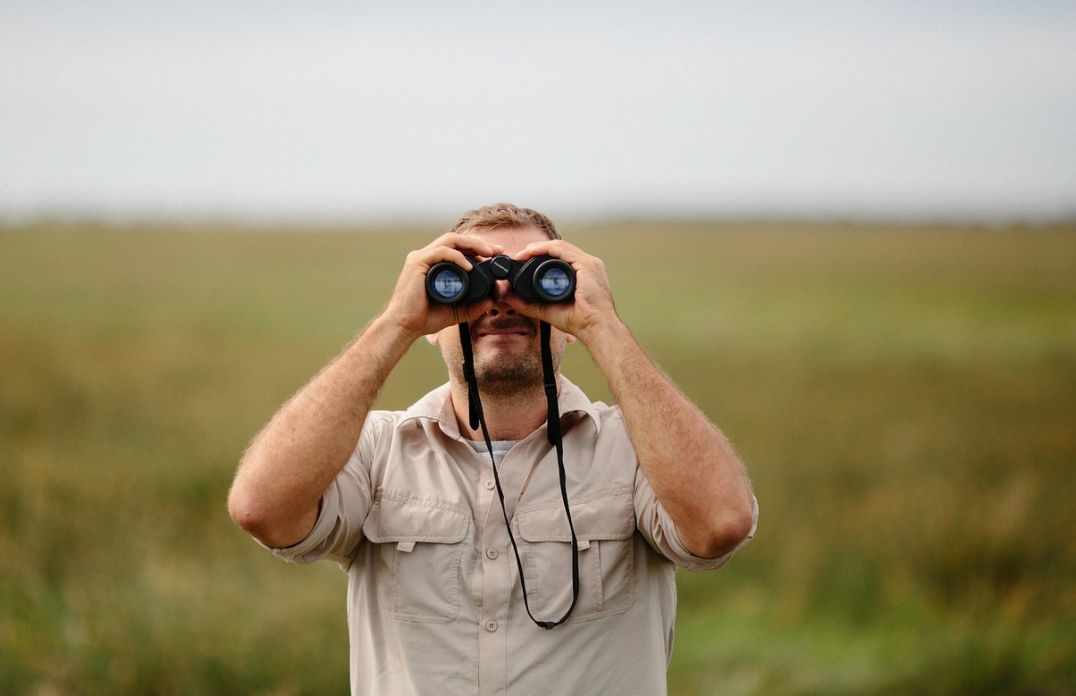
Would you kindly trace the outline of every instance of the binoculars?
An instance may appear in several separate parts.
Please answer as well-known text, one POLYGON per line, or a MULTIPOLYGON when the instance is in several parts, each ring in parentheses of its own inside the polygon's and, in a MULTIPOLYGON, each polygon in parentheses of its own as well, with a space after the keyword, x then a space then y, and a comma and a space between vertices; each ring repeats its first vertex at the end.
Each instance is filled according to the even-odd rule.
POLYGON ((534 257, 522 263, 502 254, 474 264, 470 272, 451 262, 441 262, 434 265, 427 274, 426 281, 427 294, 432 301, 443 304, 454 304, 474 302, 491 296, 496 280, 508 280, 514 293, 526 301, 555 302, 569 301, 574 295, 575 283, 574 269, 567 262, 547 255, 534 257))

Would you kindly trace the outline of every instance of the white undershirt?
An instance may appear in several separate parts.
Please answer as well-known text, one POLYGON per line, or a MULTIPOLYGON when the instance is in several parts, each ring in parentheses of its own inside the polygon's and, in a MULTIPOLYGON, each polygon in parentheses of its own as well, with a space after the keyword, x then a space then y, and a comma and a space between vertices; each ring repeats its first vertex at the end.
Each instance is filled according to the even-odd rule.
MULTIPOLYGON (((501 463, 507 454, 519 441, 492 441, 492 450, 494 462, 498 470, 501 463)), ((475 452, 484 457, 488 456, 489 452, 484 441, 474 441, 468 440, 468 442, 475 451, 475 452)))

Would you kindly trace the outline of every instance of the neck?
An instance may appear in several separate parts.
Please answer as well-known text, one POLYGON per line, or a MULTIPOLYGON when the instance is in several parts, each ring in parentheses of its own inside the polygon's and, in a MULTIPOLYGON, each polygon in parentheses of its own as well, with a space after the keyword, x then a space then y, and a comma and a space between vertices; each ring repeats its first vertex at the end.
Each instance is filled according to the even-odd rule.
MULTIPOLYGON (((546 421, 548 411, 544 390, 540 384, 532 388, 523 390, 510 394, 490 394, 480 391, 484 419, 491 440, 522 440, 543 425, 546 421)), ((468 390, 466 384, 453 380, 451 386, 451 396, 453 408, 461 435, 468 439, 478 441, 484 440, 480 426, 474 430, 470 426, 468 390)))

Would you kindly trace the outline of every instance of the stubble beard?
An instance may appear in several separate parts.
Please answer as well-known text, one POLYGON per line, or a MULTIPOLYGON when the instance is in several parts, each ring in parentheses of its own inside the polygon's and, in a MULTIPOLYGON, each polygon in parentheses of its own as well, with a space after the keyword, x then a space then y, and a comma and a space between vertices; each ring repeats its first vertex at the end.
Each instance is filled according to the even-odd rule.
MULTIPOLYGON (((526 400, 544 391, 544 374, 540 353, 536 351, 523 351, 505 356, 498 351, 491 354, 475 354, 475 374, 482 397, 505 402, 526 400)), ((461 384, 466 384, 462 366, 462 353, 458 357, 445 355, 446 362, 454 378, 461 384)), ((551 346, 554 371, 558 373, 564 349, 564 340, 562 336, 559 342, 554 338, 551 346)))
POLYGON ((495 399, 505 399, 525 396, 535 391, 540 391, 543 384, 543 372, 540 357, 529 352, 520 355, 505 357, 497 355, 480 358, 476 357, 475 372, 481 393, 495 399))

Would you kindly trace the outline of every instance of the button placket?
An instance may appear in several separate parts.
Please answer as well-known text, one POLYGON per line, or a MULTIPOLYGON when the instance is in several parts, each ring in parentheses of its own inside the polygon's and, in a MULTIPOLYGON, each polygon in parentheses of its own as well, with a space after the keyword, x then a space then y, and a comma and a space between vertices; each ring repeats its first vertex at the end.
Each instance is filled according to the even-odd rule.
POLYGON ((478 490, 482 505, 482 534, 478 551, 483 576, 481 605, 484 616, 480 621, 479 652, 480 695, 485 696, 504 696, 506 685, 507 666, 504 660, 508 629, 507 618, 503 608, 510 605, 512 590, 511 573, 499 550, 507 547, 509 543, 502 513, 496 492, 496 485, 490 470, 490 479, 480 481, 478 490))

